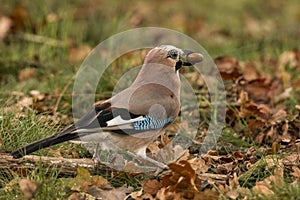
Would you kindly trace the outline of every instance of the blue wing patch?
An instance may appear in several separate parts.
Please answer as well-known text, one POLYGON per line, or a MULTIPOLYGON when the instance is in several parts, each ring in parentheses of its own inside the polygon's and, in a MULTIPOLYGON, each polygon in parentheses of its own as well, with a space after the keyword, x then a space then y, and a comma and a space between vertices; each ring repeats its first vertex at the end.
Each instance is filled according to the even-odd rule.
POLYGON ((144 119, 139 121, 133 122, 133 128, 136 130, 143 131, 157 129, 161 128, 170 123, 174 120, 172 119, 174 118, 170 117, 166 119, 154 119, 154 118, 150 116, 146 116, 144 119))

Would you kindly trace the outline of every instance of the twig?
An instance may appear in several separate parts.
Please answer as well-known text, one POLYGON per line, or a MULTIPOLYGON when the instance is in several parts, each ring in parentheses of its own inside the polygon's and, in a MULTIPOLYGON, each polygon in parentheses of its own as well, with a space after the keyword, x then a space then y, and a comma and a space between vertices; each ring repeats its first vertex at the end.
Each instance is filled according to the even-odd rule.
POLYGON ((58 171, 60 175, 67 176, 76 175, 78 166, 84 167, 84 168, 88 169, 91 174, 110 173, 116 171, 100 163, 97 166, 92 159, 72 159, 60 158, 40 156, 30 155, 25 156, 20 159, 14 159, 10 154, 6 153, 0 153, 0 171, 6 169, 11 169, 15 171, 30 170, 34 169, 41 164, 45 166, 45 170, 53 168, 53 170, 58 171))
POLYGON ((53 113, 56 114, 59 104, 67 89, 70 85, 72 82, 73 78, 71 78, 68 82, 63 89, 63 90, 60 94, 53 108, 53 113))
POLYGON ((64 41, 58 40, 51 38, 43 36, 27 33, 21 33, 17 35, 19 38, 24 40, 37 43, 46 44, 51 46, 60 47, 68 47, 72 44, 68 41, 64 41))

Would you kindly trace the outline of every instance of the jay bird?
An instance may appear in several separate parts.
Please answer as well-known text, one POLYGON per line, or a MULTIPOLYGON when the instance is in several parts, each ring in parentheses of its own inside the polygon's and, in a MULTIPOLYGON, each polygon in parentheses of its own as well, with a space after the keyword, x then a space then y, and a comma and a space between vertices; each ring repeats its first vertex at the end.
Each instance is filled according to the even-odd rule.
POLYGON ((49 137, 34 142, 21 147, 11 152, 13 158, 18 158, 44 148, 60 143, 71 140, 78 139, 95 143, 100 144, 103 149, 112 149, 116 146, 121 149, 137 155, 153 163, 160 168, 164 168, 167 166, 146 156, 146 147, 160 135, 160 132, 173 122, 179 113, 180 109, 180 86, 179 69, 183 66, 191 66, 203 60, 203 56, 199 53, 195 53, 188 50, 182 50, 170 45, 161 45, 150 50, 146 56, 143 64, 134 82, 126 89, 118 93, 102 103, 98 104, 89 112, 83 116, 76 122, 63 130, 49 137))

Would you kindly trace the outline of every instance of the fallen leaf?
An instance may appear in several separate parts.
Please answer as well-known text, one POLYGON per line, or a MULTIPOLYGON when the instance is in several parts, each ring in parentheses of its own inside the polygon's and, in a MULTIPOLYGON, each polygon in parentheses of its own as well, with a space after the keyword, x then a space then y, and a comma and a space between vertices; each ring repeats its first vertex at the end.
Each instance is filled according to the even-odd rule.
POLYGON ((76 192, 72 193, 68 198, 68 200, 80 200, 80 193, 76 192))
POLYGON ((25 199, 30 200, 34 199, 36 193, 39 187, 40 186, 36 183, 27 179, 23 179, 21 180, 20 180, 19 184, 20 188, 24 195, 25 199))
POLYGON ((219 174, 230 174, 231 171, 232 173, 233 167, 234 167, 233 162, 228 162, 230 163, 220 164, 218 165, 216 169, 216 173, 219 174))
POLYGON ((240 196, 239 195, 237 191, 231 190, 232 191, 228 191, 226 194, 226 196, 227 196, 232 199, 236 199, 240 196))
POLYGON ((231 190, 235 189, 240 188, 240 186, 237 175, 236 173, 233 173, 233 177, 232 175, 229 179, 229 187, 231 190))
POLYGON ((179 193, 174 192, 169 190, 170 189, 165 188, 161 188, 158 192, 156 196, 156 199, 163 200, 182 200, 181 194, 179 193))
POLYGON ((18 101, 17 105, 21 108, 19 109, 30 108, 33 104, 33 99, 30 97, 23 97, 18 101))
POLYGON ((206 190, 196 193, 193 200, 218 200, 219 198, 219 193, 214 190, 206 190))
POLYGON ((81 45, 83 46, 71 48, 69 54, 69 61, 72 62, 79 62, 85 59, 86 57, 91 51, 92 50, 90 46, 86 45, 81 45))
POLYGON ((137 198, 138 200, 140 196, 141 197, 143 193, 143 189, 142 188, 138 191, 134 191, 128 195, 125 199, 128 199, 130 197, 136 200, 137 198))
POLYGON ((29 25, 32 29, 34 28, 28 13, 27 9, 24 7, 20 6, 15 9, 10 13, 10 17, 13 23, 12 24, 12 30, 13 32, 17 32, 22 30, 26 28, 25 27, 29 25))
POLYGON ((189 80, 190 78, 190 82, 194 85, 192 86, 199 87, 205 85, 205 82, 203 78, 200 73, 196 71, 197 72, 193 72, 185 73, 185 75, 189 80))
POLYGON ((148 193, 152 195, 156 195, 159 190, 161 187, 160 181, 159 183, 157 180, 153 179, 154 180, 150 180, 144 181, 142 183, 142 187, 145 193, 148 193))
POLYGON ((294 153, 290 155, 289 155, 284 158, 282 162, 283 162, 284 165, 290 165, 299 164, 300 162, 300 155, 298 153, 294 153))
POLYGON ((195 157, 195 158, 188 160, 188 161, 193 169, 197 174, 199 173, 203 173, 207 172, 209 168, 207 164, 206 166, 205 160, 202 159, 198 157, 195 157))
POLYGON ((295 166, 292 166, 293 173, 292 171, 291 176, 292 174, 295 178, 299 179, 300 177, 300 171, 299 167, 295 166))
POLYGON ((258 78, 260 79, 257 79, 249 81, 243 80, 245 81, 240 80, 239 83, 239 87, 241 87, 243 91, 247 92, 249 97, 249 99, 251 99, 256 103, 262 103, 266 104, 269 103, 272 96, 274 92, 275 91, 271 90, 273 82, 267 79, 263 78, 258 78))
POLYGON ((275 114, 272 115, 271 120, 271 124, 274 125, 282 122, 286 119, 287 115, 286 111, 282 109, 278 110, 275 114))
POLYGON ((90 187, 91 187, 95 186, 100 188, 103 186, 108 184, 108 181, 104 178, 100 176, 91 176, 88 170, 84 168, 79 166, 77 169, 77 175, 74 179, 70 179, 69 183, 67 183, 71 186, 71 190, 79 192, 85 192, 89 191, 90 187))
POLYGON ((253 62, 240 62, 240 63, 242 70, 243 74, 243 78, 247 81, 250 81, 258 79, 261 77, 260 73, 258 72, 256 64, 253 62))
POLYGON ((284 71, 285 71, 285 67, 288 66, 293 68, 298 67, 300 66, 300 52, 298 50, 294 50, 292 51, 286 51, 282 53, 279 57, 279 65, 281 70, 284 71))
MULTIPOLYGON (((198 191, 198 189, 195 184, 197 176, 194 170, 191 166, 188 161, 184 160, 182 160, 177 163, 171 163, 168 165, 171 171, 170 173, 163 176, 162 179, 161 183, 164 188, 163 188, 159 190, 157 195, 165 196, 169 196, 171 195, 173 199, 180 198, 178 197, 183 197, 188 199, 192 199, 198 191), (167 187, 167 190, 163 189, 167 187), (180 194, 179 196, 177 195, 180 194)), ((197 182, 201 182, 200 180, 197 182)))
POLYGON ((284 91, 282 91, 284 92, 278 95, 279 96, 274 97, 274 101, 277 102, 290 98, 292 91, 293 93, 293 88, 291 87, 286 88, 284 91))
POLYGON ((7 35, 12 25, 12 20, 10 18, 3 16, 1 16, 0 19, 0 41, 2 41, 7 35))
POLYGON ((155 141, 151 143, 147 146, 147 154, 148 152, 152 154, 153 154, 161 149, 159 147, 158 145, 160 145, 155 141))
POLYGON ((125 199, 126 196, 133 191, 133 188, 129 188, 123 187, 115 188, 108 190, 104 190, 95 186, 93 186, 89 188, 88 193, 97 199, 117 200, 124 199, 125 199))
POLYGON ((19 73, 18 76, 18 80, 21 81, 23 81, 35 78, 37 76, 36 71, 34 68, 24 68, 26 69, 22 69, 19 73))
POLYGON ((256 19, 251 17, 247 17, 245 21, 245 26, 244 28, 246 32, 252 36, 258 37, 259 36, 263 36, 267 34, 272 31, 276 27, 274 21, 272 20, 267 19, 261 20, 256 19))
POLYGON ((255 186, 253 188, 254 191, 261 193, 263 193, 263 194, 268 196, 269 195, 274 195, 274 192, 270 189, 268 185, 267 185, 263 182, 257 182, 255 186))
POLYGON ((242 75, 240 72, 240 66, 238 60, 232 57, 224 56, 220 57, 218 57, 214 59, 214 61, 218 68, 223 79, 224 80, 235 80, 242 75))
POLYGON ((240 111, 239 113, 240 117, 244 118, 245 117, 258 117, 262 120, 264 121, 269 119, 271 116, 271 109, 265 104, 257 104, 252 101, 252 99, 250 99, 247 92, 242 91, 241 90, 239 99, 237 103, 240 105, 240 111))
POLYGON ((140 198, 139 196, 136 200, 156 200, 151 196, 153 195, 146 193, 147 194, 143 194, 140 198))

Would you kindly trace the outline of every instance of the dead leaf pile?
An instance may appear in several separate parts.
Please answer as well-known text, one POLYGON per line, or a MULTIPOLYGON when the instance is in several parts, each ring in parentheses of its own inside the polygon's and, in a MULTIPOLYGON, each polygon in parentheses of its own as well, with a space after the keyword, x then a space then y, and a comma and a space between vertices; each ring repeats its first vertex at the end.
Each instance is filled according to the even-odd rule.
POLYGON ((216 191, 212 190, 205 191, 207 190, 202 191, 201 184, 201 179, 197 176, 196 171, 201 166, 198 166, 199 160, 197 161, 194 159, 190 162, 186 160, 182 160, 177 163, 171 163, 167 166, 169 166, 170 170, 167 174, 163 175, 161 181, 155 180, 155 179, 142 182, 142 190, 132 193, 128 196, 137 200, 148 199, 160 199, 158 200, 173 199, 177 200, 184 199, 218 199, 218 195, 216 191))
POLYGON ((70 178, 63 180, 65 181, 65 185, 70 187, 71 191, 73 192, 69 197, 68 199, 74 200, 87 199, 85 198, 90 197, 93 199, 106 199, 115 200, 124 199, 128 194, 132 192, 133 188, 121 187, 115 188, 109 185, 108 181, 104 178, 100 176, 91 176, 88 170, 84 168, 80 167, 78 167, 77 176, 74 178, 70 178))
POLYGON ((279 143, 283 141, 292 141, 300 138, 299 131, 299 112, 292 112, 286 107, 285 100, 293 97, 292 96, 299 88, 291 86, 300 83, 300 77, 292 77, 292 73, 285 69, 294 70, 294 73, 299 73, 300 67, 299 61, 300 53, 296 50, 282 53, 279 57, 274 72, 278 72, 277 75, 271 78, 268 74, 263 72, 263 64, 251 62, 239 62, 234 58, 225 56, 216 58, 215 61, 220 71, 222 77, 225 81, 232 80, 231 88, 235 88, 235 90, 228 91, 232 96, 236 96, 236 99, 228 98, 227 100, 231 107, 228 111, 226 118, 230 122, 228 125, 234 128, 242 136, 251 137, 258 144, 266 143, 271 144, 275 142, 279 143), (241 128, 239 121, 243 121, 247 123, 247 128, 241 128), (236 92, 236 95, 231 94, 236 92))

